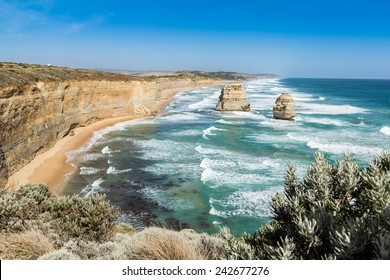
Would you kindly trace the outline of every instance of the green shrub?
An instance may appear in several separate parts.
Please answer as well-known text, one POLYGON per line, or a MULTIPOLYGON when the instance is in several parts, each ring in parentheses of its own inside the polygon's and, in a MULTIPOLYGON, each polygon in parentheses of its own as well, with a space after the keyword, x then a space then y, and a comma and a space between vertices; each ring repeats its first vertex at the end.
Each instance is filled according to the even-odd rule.
MULTIPOLYGON (((294 165, 289 165, 285 177, 285 188, 284 193, 275 195, 272 200, 273 219, 254 234, 247 234, 242 237, 243 242, 250 246, 256 258, 261 259, 390 259, 390 153, 386 152, 372 161, 367 167, 362 168, 348 155, 331 166, 321 153, 317 153, 314 163, 310 165, 303 180, 299 181, 296 174, 296 169, 294 165)), ((238 259, 243 257, 244 252, 234 256, 235 246, 230 246, 230 253, 228 257, 238 259)))
POLYGON ((40 216, 42 214, 49 211, 52 198, 52 196, 45 185, 26 185, 15 191, 8 192, 0 196, 0 232, 15 232, 27 229, 29 223, 33 220, 37 220, 40 216))
POLYGON ((46 186, 42 185, 26 185, 17 190, 11 191, 0 196, 0 232, 4 233, 11 232, 19 232, 31 229, 43 231, 48 236, 53 237, 54 242, 58 247, 70 239, 75 239, 102 242, 109 240, 112 236, 116 220, 120 214, 119 210, 111 205, 104 195, 96 195, 83 198, 75 196, 54 197, 48 190, 46 186))
POLYGON ((107 241, 112 235, 115 221, 120 215, 119 210, 115 207, 111 206, 105 195, 98 195, 86 197, 80 197, 75 195, 71 196, 58 197, 52 204, 51 222, 58 232, 61 232, 66 241, 73 238, 101 242, 107 241))

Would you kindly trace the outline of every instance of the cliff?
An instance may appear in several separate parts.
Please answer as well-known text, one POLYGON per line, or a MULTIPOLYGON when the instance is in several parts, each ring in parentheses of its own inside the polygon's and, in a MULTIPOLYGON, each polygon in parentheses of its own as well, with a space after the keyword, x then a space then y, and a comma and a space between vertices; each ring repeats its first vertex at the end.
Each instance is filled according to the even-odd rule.
POLYGON ((243 86, 241 83, 235 83, 224 86, 222 89, 216 108, 217 111, 250 111, 250 105, 247 100, 247 96, 243 86))
POLYGON ((83 80, 68 80, 40 81, 24 84, 7 85, 0 88, 0 190, 5 186, 8 177, 28 163, 36 156, 51 148, 58 140, 69 134, 71 130, 77 127, 89 125, 99 120, 113 117, 128 116, 142 117, 156 114, 156 102, 160 97, 160 91, 164 89, 183 87, 210 86, 220 84, 219 80, 200 77, 187 78, 183 77, 161 78, 152 80, 131 78, 129 76, 116 74, 113 76, 107 75, 111 77, 104 81, 104 75, 98 78, 94 77, 89 80, 85 75, 83 80), (123 80, 119 80, 120 76, 123 76, 123 80))

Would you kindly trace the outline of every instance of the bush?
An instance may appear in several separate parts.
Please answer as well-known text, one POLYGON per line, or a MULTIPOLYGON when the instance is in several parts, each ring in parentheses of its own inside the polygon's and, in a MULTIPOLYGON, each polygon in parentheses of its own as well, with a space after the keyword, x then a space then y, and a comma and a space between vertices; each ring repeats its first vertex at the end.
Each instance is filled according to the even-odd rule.
MULTIPOLYGON (((310 165, 305 176, 302 181, 298 181, 295 165, 289 165, 285 177, 285 188, 284 193, 275 195, 272 200, 273 219, 254 234, 245 234, 240 241, 250 246, 250 250, 257 259, 390 259, 390 153, 386 152, 381 156, 377 157, 365 168, 359 167, 352 157, 347 155, 341 160, 331 166, 321 153, 317 153, 314 163, 310 165)), ((242 252, 231 245, 227 257, 237 259, 247 256, 242 252)))
POLYGON ((122 249, 119 244, 111 241, 104 243, 100 243, 84 241, 76 241, 72 240, 67 243, 60 249, 55 251, 50 252, 40 257, 40 259, 61 260, 75 259, 92 260, 117 260, 126 259, 122 249))
POLYGON ((45 185, 24 185, 20 189, 3 194, 0 198, 0 232, 15 232, 25 230, 28 228, 29 223, 33 220, 39 219, 40 215, 50 210, 52 196, 45 185))
POLYGON ((115 207, 111 206, 109 202, 104 195, 96 195, 83 198, 76 196, 72 196, 56 197, 51 195, 46 186, 42 185, 26 185, 17 190, 6 193, 0 196, 0 232, 4 233, 11 232, 19 232, 31 229, 39 230, 45 232, 47 236, 52 236, 57 246, 61 246, 65 242, 71 239, 75 239, 102 242, 109 240, 112 236, 115 224, 115 220, 119 217, 120 211, 115 207))
POLYGON ((84 240, 103 242, 109 240, 113 234, 114 224, 115 220, 120 216, 120 212, 116 207, 112 207, 104 195, 96 195, 82 198, 75 195, 71 196, 58 197, 52 204, 51 215, 51 222, 56 229, 56 231, 62 233, 63 239, 68 240, 74 238, 84 240))
POLYGON ((0 235, 0 259, 16 260, 17 259, 29 260, 33 260, 38 258, 48 252, 53 251, 53 246, 49 239, 39 231, 27 231, 19 233, 9 233, 0 235))

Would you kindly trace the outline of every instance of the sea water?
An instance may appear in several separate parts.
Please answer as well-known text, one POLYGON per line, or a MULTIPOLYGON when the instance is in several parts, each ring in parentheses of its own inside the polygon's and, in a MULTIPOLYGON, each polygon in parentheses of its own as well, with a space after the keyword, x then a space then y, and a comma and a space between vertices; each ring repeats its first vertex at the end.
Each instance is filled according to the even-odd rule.
POLYGON ((345 152, 352 153, 360 164, 367 164, 371 158, 390 148, 390 80, 281 79, 263 79, 243 83, 251 106, 251 112, 234 112, 226 113, 216 112, 215 108, 221 88, 209 88, 180 92, 167 108, 166 113, 158 117, 136 120, 120 124, 95 133, 93 139, 81 149, 68 155, 78 169, 69 179, 65 194, 76 193, 86 196, 96 193, 105 193, 112 203, 120 207, 123 212, 121 219, 137 228, 155 224, 179 228, 189 227, 199 231, 214 233, 224 226, 229 227, 235 235, 254 231, 269 220, 272 215, 270 204, 272 196, 283 191, 283 177, 288 163, 295 163, 300 177, 304 174, 316 151, 322 151, 331 162, 341 159, 345 152), (293 95, 297 112, 295 121, 274 120, 272 114, 272 108, 278 95, 285 91, 293 95))

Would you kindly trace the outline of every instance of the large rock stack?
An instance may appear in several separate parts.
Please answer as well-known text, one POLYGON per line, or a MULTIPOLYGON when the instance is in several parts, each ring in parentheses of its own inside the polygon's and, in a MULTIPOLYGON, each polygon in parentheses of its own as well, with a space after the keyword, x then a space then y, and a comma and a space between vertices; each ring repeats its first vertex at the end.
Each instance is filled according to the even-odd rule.
POLYGON ((282 93, 277 99, 273 108, 273 115, 275 119, 292 120, 294 119, 295 115, 295 107, 293 98, 291 94, 286 93, 282 93))
POLYGON ((247 96, 243 86, 241 83, 235 83, 224 86, 222 89, 216 108, 217 111, 250 111, 250 105, 247 101, 247 96))

